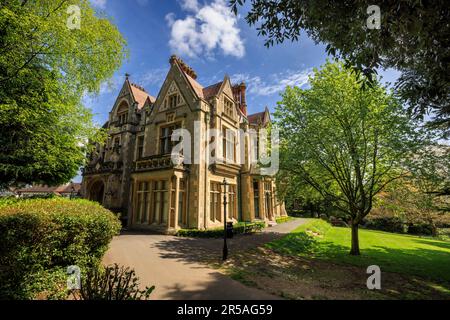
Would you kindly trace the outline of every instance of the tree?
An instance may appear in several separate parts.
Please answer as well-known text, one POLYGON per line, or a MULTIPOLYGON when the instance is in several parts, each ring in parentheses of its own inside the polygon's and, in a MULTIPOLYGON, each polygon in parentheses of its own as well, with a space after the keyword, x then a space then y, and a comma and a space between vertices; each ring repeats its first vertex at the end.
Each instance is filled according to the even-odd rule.
MULTIPOLYGON (((251 0, 251 10, 246 14, 246 21, 251 25, 257 25, 258 34, 266 38, 266 47, 288 40, 297 41, 303 29, 317 43, 325 43, 327 54, 346 60, 346 64, 361 73, 368 76, 376 74, 378 68, 394 68, 400 71, 401 75, 395 85, 400 98, 410 106, 410 110, 418 117, 430 112, 433 118, 431 124, 442 129, 444 136, 450 134, 450 75, 449 71, 450 55, 450 30, 448 22, 450 18, 447 1, 442 0, 430 1, 417 1, 413 0, 399 1, 371 1, 359 0, 355 1, 301 0, 251 0), (373 11, 367 9, 373 4, 378 4, 381 14, 380 29, 368 29, 367 20, 373 18, 373 11)), ((230 0, 230 4, 235 12, 247 0, 230 0)))
POLYGON ((88 93, 97 93, 102 82, 110 78, 121 63, 126 54, 124 38, 110 21, 93 10, 88 0, 59 1, 47 0, 5 0, 0 7, 0 187, 21 183, 34 183, 57 184, 67 182, 73 177, 84 162, 88 140, 96 141, 103 136, 93 124, 91 112, 82 105, 82 97, 88 93), (74 4, 80 9, 80 29, 69 27, 67 22, 74 22, 74 4))
POLYGON ((316 190, 325 198, 332 200, 334 205, 348 217, 352 231, 351 255, 359 255, 358 228, 364 217, 368 215, 372 208, 374 197, 390 183, 409 174, 409 165, 414 155, 427 142, 427 138, 418 127, 416 122, 407 117, 400 103, 377 82, 371 87, 364 87, 359 76, 349 70, 341 63, 327 63, 320 70, 316 70, 310 79, 311 89, 287 88, 284 92, 275 112, 275 122, 280 130, 280 170, 302 180, 316 190))
POLYGON ((441 197, 450 196, 450 146, 440 144, 436 144, 425 149, 419 154, 416 155, 413 162, 414 167, 412 179, 414 183, 422 192, 434 197, 441 197))

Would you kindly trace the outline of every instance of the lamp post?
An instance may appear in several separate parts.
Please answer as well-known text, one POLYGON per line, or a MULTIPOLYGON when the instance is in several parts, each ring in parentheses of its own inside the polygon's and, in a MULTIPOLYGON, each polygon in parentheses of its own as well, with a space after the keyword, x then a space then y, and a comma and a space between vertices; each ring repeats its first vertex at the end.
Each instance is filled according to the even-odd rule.
POLYGON ((70 200, 72 200, 75 192, 75 187, 74 189, 73 183, 71 187, 70 200))
POLYGON ((227 260, 228 253, 227 240, 227 211, 226 213, 227 205, 227 199, 226 195, 227 191, 227 182, 225 178, 224 179, 222 184, 221 185, 223 186, 223 190, 224 196, 223 194, 224 212, 224 237, 223 256, 223 261, 227 260))

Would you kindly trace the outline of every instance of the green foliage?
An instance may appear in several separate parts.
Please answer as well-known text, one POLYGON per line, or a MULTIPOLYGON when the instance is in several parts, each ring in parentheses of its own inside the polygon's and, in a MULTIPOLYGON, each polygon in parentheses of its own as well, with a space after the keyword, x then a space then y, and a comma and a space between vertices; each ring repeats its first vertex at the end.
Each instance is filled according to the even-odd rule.
MULTIPOLYGON (((283 184, 288 185, 290 180, 295 179, 309 185, 325 199, 331 201, 333 206, 344 212, 355 227, 372 210, 374 197, 393 181, 406 175, 412 159, 417 151, 421 149, 428 141, 417 123, 408 118, 399 102, 383 87, 375 82, 372 87, 365 87, 360 83, 360 78, 340 63, 327 62, 320 70, 316 70, 310 80, 311 87, 305 90, 298 88, 287 88, 283 95, 275 113, 276 123, 280 129, 280 173, 283 184)), ((359 254, 356 241, 354 254, 359 254)))
POLYGON ((0 119, 0 187, 21 183, 43 183, 52 185, 66 182, 76 175, 85 158, 88 146, 88 140, 101 142, 105 135, 93 125, 91 111, 82 105, 82 99, 85 94, 98 92, 101 84, 112 76, 123 60, 125 42, 118 30, 109 20, 94 12, 88 0, 62 1, 45 0, 27 1, 5 0, 0 8, 0 119), (70 30, 66 25, 69 16, 66 12, 69 5, 77 5, 81 11, 81 29, 70 30))
POLYGON ((140 289, 139 277, 136 277, 134 269, 121 267, 117 264, 109 266, 89 269, 85 275, 81 279, 81 290, 73 294, 76 299, 89 300, 148 300, 155 287, 147 287, 143 290, 140 289))
MULTIPOLYGON (((449 51, 449 13, 447 0, 439 0, 428 2, 412 0, 398 1, 380 1, 374 2, 365 0, 347 1, 339 1, 317 0, 313 1, 299 0, 279 0, 275 1, 251 0, 251 9, 247 12, 246 19, 249 24, 257 26, 258 35, 266 38, 266 46, 271 46, 287 40, 298 41, 301 33, 304 32, 317 43, 325 43, 327 54, 343 59, 358 72, 368 76, 369 80, 381 68, 394 68, 400 71, 401 75, 395 86, 399 95, 419 115, 424 115, 428 111, 433 111, 434 124, 439 126, 449 134, 450 130, 450 75, 448 71, 449 51), (369 5, 379 5, 381 12, 381 29, 368 29, 367 22, 369 16, 367 12, 369 5)), ((235 12, 247 0, 229 0, 230 4, 235 12)))
POLYGON ((283 238, 267 244, 268 247, 283 254, 321 259, 336 263, 350 264, 360 266, 365 268, 370 265, 378 265, 383 271, 414 275, 436 280, 442 282, 450 289, 450 266, 449 262, 450 250, 450 242, 422 237, 407 235, 403 235, 371 230, 360 230, 360 236, 362 253, 360 257, 348 255, 351 232, 349 228, 332 227, 324 221, 313 219, 311 221, 301 226, 283 238))
MULTIPOLYGON (((425 149, 415 158, 414 164, 415 169, 411 178, 412 182, 417 189, 421 192, 428 195, 428 201, 430 202, 433 198, 440 197, 450 197, 450 146, 442 144, 437 144, 433 146, 425 149)), ((429 207, 433 205, 428 202, 429 207)))
POLYGON ((12 205, 17 203, 22 200, 13 196, 11 197, 6 197, 0 198, 0 208, 11 205, 12 205))
POLYGON ((278 217, 275 219, 277 224, 279 224, 291 221, 293 218, 289 216, 284 216, 286 217, 278 217))
POLYGON ((450 215, 446 214, 440 210, 440 197, 436 198, 433 193, 424 192, 421 186, 431 184, 422 180, 418 181, 415 176, 410 176, 393 183, 386 188, 385 192, 381 193, 377 198, 370 214, 364 221, 364 226, 367 228, 392 232, 416 234, 435 235, 438 228, 445 228, 450 225, 450 215))
MULTIPOLYGON (((401 216, 370 216, 363 224, 364 227, 369 229, 378 230, 395 233, 408 233, 408 226, 407 222, 405 218, 401 216)), ((431 234, 431 232, 427 234, 431 234)))
MULTIPOLYGON (((224 236, 224 227, 220 228, 216 228, 204 230, 194 229, 181 229, 177 231, 176 235, 182 237, 187 237, 210 238, 220 238, 224 236)), ((233 234, 244 234, 251 233, 262 230, 266 226, 264 222, 239 222, 233 226, 233 234)))
POLYGON ((19 201, 15 204, 0 207, 0 299, 26 299, 35 298, 36 295, 48 290, 48 295, 59 291, 65 287, 65 283, 52 281, 66 279, 67 275, 62 277, 69 265, 76 265, 83 269, 88 267, 95 266, 99 263, 111 240, 120 230, 120 223, 112 213, 98 204, 84 200, 57 199, 40 199, 19 201))

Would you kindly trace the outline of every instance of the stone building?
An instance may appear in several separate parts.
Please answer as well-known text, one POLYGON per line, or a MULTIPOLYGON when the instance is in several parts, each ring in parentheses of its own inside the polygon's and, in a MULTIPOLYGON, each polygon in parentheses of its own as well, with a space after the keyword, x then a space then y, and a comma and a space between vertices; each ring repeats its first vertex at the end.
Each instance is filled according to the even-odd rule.
MULTIPOLYGON (((274 179, 260 174, 248 159, 249 155, 247 151, 243 153, 245 158, 234 162, 239 155, 236 136, 224 133, 220 141, 222 157, 232 161, 210 164, 205 160, 209 141, 197 137, 206 137, 209 130, 216 129, 221 132, 259 130, 270 124, 270 115, 267 109, 260 113, 247 115, 247 109, 244 83, 233 86, 227 76, 220 82, 204 88, 197 81, 195 72, 175 55, 170 58, 170 69, 156 98, 147 93, 144 88, 130 82, 128 75, 104 126, 108 134, 107 142, 90 155, 86 166, 83 170, 82 193, 84 197, 101 203, 106 207, 119 212, 128 219, 128 225, 134 228, 148 228, 164 232, 172 232, 180 228, 193 228, 204 229, 223 225, 223 183, 224 177, 229 185, 227 189, 227 219, 234 221, 252 221, 259 220, 274 223, 276 217, 286 214, 283 203, 278 201, 274 179), (196 138, 182 142, 190 143, 192 153, 201 154, 199 162, 172 161, 171 154, 174 143, 171 139, 173 131, 182 128, 197 134, 196 138)), ((243 143, 248 150, 249 137, 243 143)))

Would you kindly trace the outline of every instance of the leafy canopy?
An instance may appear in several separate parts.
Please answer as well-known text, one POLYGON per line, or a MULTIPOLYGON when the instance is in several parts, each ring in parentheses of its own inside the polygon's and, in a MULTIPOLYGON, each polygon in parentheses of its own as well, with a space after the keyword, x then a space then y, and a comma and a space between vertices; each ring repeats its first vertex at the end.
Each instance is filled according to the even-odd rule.
POLYGON ((20 183, 36 183, 57 184, 66 182, 75 176, 85 157, 88 140, 97 141, 103 136, 93 124, 91 112, 82 105, 82 97, 87 93, 98 93, 101 83, 110 78, 126 56, 124 39, 117 29, 110 21, 93 10, 88 0, 41 0, 27 1, 5 0, 0 7, 0 185, 4 186, 20 183), (72 30, 67 27, 67 22, 71 17, 67 10, 70 5, 76 5, 80 8, 81 18, 81 28, 72 30))
MULTIPOLYGON (((450 75, 449 71, 450 55, 450 37, 448 1, 443 0, 427 1, 408 0, 402 1, 374 1, 358 0, 354 1, 302 0, 252 0, 250 10, 246 16, 246 21, 251 25, 256 25, 259 35, 266 38, 266 47, 288 40, 297 41, 303 29, 317 43, 324 43, 328 54, 345 60, 347 64, 363 74, 370 76, 376 73, 378 68, 394 68, 400 71, 401 75, 396 84, 397 93, 416 115, 422 116, 428 112, 432 114, 434 120, 432 124, 441 128, 444 134, 450 134, 450 75), (367 11, 369 6, 375 4, 379 6, 381 13, 381 29, 368 29, 366 22, 370 15, 367 11)), ((230 0, 230 6, 236 12, 247 0, 230 0)))
POLYGON ((371 87, 363 87, 359 78, 341 63, 328 62, 319 70, 315 70, 310 80, 311 87, 307 89, 293 88, 288 87, 282 96, 282 101, 278 103, 275 115, 276 124, 280 129, 280 170, 285 179, 299 179, 313 188, 325 198, 331 199, 338 208, 349 216, 353 224, 358 224, 371 210, 374 197, 389 183, 408 174, 412 157, 427 141, 417 123, 406 116, 400 103, 377 82, 371 87))

